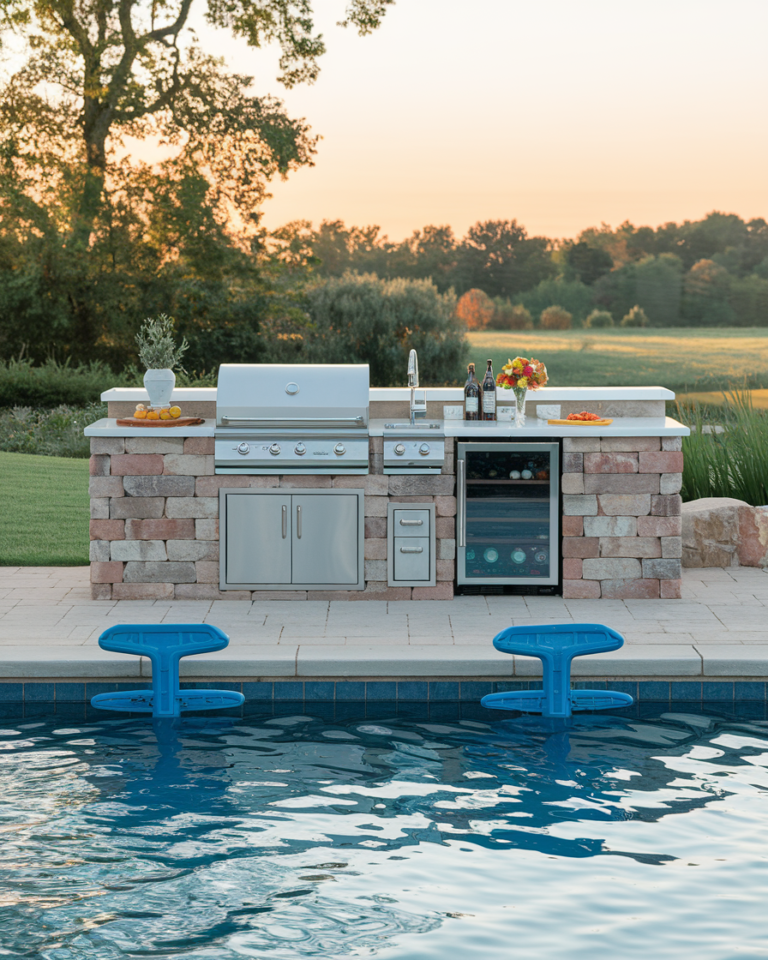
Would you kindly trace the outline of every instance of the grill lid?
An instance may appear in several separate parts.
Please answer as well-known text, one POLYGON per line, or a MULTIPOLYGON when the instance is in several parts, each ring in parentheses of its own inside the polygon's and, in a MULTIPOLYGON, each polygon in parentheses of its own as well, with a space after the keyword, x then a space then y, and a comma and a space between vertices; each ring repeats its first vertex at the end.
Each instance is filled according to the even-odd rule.
POLYGON ((367 364, 310 365, 260 364, 222 364, 219 369, 217 391, 217 428, 282 428, 301 427, 307 429, 331 428, 335 430, 366 429, 368 421, 369 385, 369 368, 367 364))

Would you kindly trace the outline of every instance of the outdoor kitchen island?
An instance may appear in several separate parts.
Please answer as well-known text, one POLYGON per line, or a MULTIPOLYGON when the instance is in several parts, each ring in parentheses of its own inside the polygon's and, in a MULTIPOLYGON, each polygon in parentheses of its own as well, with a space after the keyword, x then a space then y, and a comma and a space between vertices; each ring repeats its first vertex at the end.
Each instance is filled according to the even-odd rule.
MULTIPOLYGON (((431 430, 408 429, 411 390, 396 388, 367 390, 366 422, 367 466, 359 458, 344 472, 340 459, 359 442, 360 424, 355 422, 353 444, 333 437, 334 458, 305 464, 304 456, 314 450, 312 434, 285 431, 302 465, 283 469, 274 458, 264 467, 217 467, 217 390, 179 388, 173 395, 185 414, 206 418, 201 426, 172 428, 121 427, 115 422, 148 398, 143 390, 113 389, 104 394, 110 416, 85 429, 91 440, 91 578, 93 599, 334 600, 450 600, 458 590, 495 593, 517 588, 489 583, 468 586, 457 573, 457 556, 462 552, 462 487, 456 488, 460 449, 473 445, 543 445, 553 449, 552 480, 556 510, 550 528, 548 575, 524 590, 573 598, 679 598, 681 589, 681 439, 689 429, 665 415, 665 402, 675 396, 665 388, 545 388, 529 395, 526 426, 443 419, 444 407, 462 403, 461 389, 439 388, 425 390, 425 422, 436 425, 431 430), (585 408, 614 421, 606 427, 551 425, 535 416, 538 404, 560 404, 562 417, 585 408), (384 451, 394 441, 431 449, 396 467, 384 451), (397 437, 388 441, 387 429, 395 423, 397 437)), ((269 454, 270 446, 288 450, 284 440, 258 446, 269 454)), ((333 419, 327 411, 316 419, 333 419)))

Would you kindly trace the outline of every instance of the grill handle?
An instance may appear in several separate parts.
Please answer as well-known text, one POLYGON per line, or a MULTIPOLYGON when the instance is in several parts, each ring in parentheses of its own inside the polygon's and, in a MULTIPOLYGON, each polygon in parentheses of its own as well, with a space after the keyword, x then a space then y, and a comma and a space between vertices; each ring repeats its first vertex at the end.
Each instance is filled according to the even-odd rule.
POLYGON ((303 417, 299 418, 281 417, 230 417, 223 414, 221 418, 222 423, 232 424, 237 423, 257 424, 262 423, 271 423, 276 424, 280 423, 295 424, 342 424, 365 425, 365 418, 362 416, 343 418, 345 417, 311 418, 303 417))
POLYGON ((457 478, 457 533, 458 547, 466 547, 466 461, 462 457, 456 460, 457 478))

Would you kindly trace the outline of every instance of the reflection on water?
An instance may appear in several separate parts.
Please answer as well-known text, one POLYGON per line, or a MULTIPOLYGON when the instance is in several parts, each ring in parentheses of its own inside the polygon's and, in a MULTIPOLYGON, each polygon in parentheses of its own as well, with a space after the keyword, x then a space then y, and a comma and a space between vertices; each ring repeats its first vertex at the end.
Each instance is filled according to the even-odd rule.
POLYGON ((381 719, 328 724, 302 715, 249 720, 189 719, 177 731, 132 718, 66 726, 46 722, 10 724, 0 731, 0 956, 69 960, 135 957, 230 958, 374 957, 391 958, 612 957, 676 958, 687 953, 708 959, 766 955, 767 724, 676 712, 642 720, 587 716, 565 724, 537 719, 439 723, 381 719))

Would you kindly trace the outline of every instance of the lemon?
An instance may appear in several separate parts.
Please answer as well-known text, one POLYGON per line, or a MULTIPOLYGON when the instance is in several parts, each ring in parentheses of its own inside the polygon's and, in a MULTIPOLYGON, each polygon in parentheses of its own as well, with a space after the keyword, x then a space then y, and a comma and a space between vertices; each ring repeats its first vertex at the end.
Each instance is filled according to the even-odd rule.
POLYGON ((161 408, 159 415, 160 419, 165 420, 171 419, 171 415, 168 408, 161 408))
POLYGON ((170 416, 174 419, 178 419, 181 415, 181 410, 179 406, 172 406, 169 410, 170 416))
POLYGON ((149 410, 146 415, 146 419, 151 420, 156 420, 160 419, 160 414, 155 410, 149 410))
POLYGON ((144 419, 148 417, 148 412, 143 408, 137 408, 134 414, 134 418, 140 419, 144 419))

